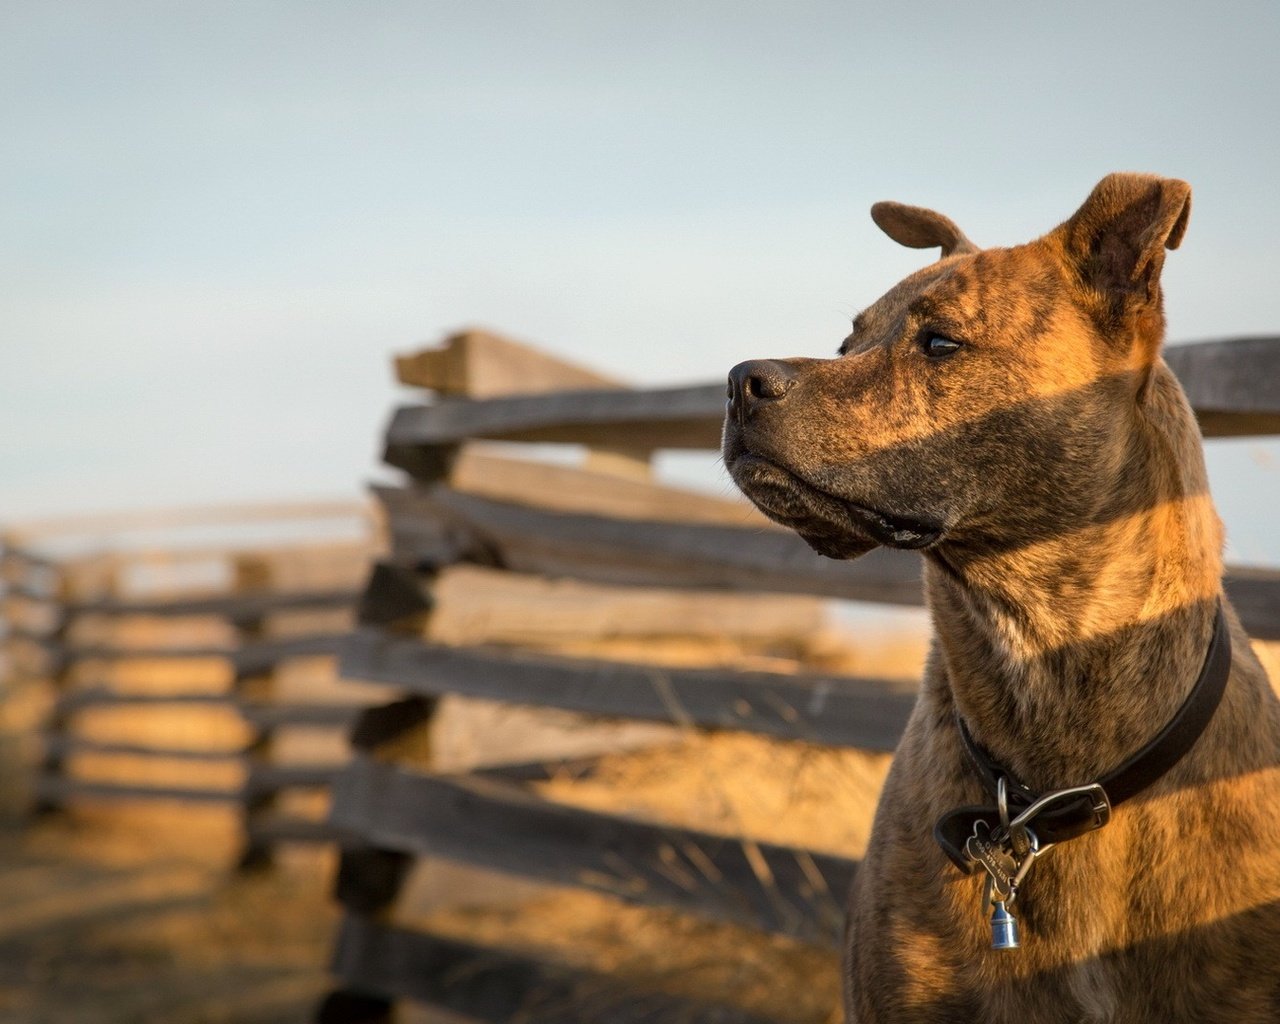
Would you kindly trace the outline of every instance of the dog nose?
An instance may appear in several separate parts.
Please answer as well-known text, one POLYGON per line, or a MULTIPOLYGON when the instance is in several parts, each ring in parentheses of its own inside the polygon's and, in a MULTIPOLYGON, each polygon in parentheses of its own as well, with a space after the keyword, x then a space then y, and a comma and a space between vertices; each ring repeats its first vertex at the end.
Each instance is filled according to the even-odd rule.
POLYGON ((766 403, 782 399, 796 383, 796 378, 790 367, 784 363, 773 360, 750 360, 737 365, 729 373, 727 394, 730 410, 741 416, 749 415, 757 407, 766 403))

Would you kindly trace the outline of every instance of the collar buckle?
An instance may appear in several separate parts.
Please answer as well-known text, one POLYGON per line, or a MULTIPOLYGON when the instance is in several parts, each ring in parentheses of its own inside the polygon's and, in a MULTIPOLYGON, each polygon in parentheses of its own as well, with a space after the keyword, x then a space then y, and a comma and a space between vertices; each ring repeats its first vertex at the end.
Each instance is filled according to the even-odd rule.
POLYGON ((1074 834, 1081 834, 1101 828, 1110 821, 1112 810, 1111 802, 1103 786, 1099 782, 1052 791, 1038 798, 1015 817, 1009 824, 1010 830, 1028 826, 1043 814, 1051 818, 1060 817, 1070 817, 1074 834))

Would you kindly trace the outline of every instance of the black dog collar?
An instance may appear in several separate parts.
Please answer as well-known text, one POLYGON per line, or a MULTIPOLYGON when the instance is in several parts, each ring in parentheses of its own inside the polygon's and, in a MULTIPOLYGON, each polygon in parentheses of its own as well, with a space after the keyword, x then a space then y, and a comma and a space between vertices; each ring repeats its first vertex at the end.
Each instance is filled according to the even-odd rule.
POLYGON ((1005 811, 997 806, 967 806, 943 814, 934 827, 934 837, 952 862, 968 875, 980 867, 965 847, 977 830, 995 830, 1005 818, 1021 816, 1039 802, 1040 806, 1028 819, 1042 848, 1074 838, 1106 825, 1112 809, 1154 783, 1187 754, 1210 722, 1222 698, 1231 667, 1231 641, 1223 609, 1219 601, 1212 637, 1204 663, 1193 689, 1172 719, 1147 745, 1097 783, 1037 795, 1018 781, 974 740, 963 720, 957 714, 957 722, 967 755, 988 793, 999 802, 1003 780, 1005 811))

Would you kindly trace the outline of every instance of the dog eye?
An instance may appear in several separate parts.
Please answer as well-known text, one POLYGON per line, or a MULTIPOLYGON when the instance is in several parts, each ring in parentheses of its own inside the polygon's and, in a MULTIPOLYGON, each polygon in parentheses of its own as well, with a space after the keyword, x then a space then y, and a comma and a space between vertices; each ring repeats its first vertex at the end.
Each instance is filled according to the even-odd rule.
POLYGON ((923 337, 922 346, 926 355, 932 358, 940 358, 952 355, 962 347, 961 343, 938 333, 928 333, 923 337))

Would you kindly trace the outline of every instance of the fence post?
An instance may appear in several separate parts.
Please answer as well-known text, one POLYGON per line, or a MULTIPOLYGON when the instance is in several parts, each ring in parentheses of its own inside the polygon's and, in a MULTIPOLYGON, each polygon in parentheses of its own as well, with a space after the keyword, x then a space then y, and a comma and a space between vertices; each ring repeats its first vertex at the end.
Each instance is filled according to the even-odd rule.
MULTIPOLYGON (((253 784, 255 763, 269 763, 273 752, 275 726, 259 720, 253 724, 254 733, 243 751, 244 773, 240 809, 244 839, 236 870, 242 873, 269 869, 275 863, 271 844, 254 839, 253 819, 270 810, 277 802, 278 792, 265 790, 253 784)), ((237 658, 232 683, 232 697, 239 705, 268 703, 275 695, 275 664, 265 667, 240 664, 237 658)), ((234 557, 232 593, 266 593, 274 583, 271 560, 260 555, 242 554, 234 557)), ((236 654, 253 644, 268 639, 271 610, 264 604, 254 615, 233 619, 232 624, 236 633, 236 654)))
MULTIPOLYGON (((388 920, 415 860, 413 855, 352 842, 342 845, 334 889, 334 899, 349 913, 377 921, 388 920)), ((364 711, 352 730, 351 743, 354 750, 370 752, 386 742, 425 748, 431 723, 437 704, 435 700, 412 698, 364 711)), ((394 1016, 394 1000, 382 995, 363 992, 341 985, 323 999, 317 1009, 313 1024, 390 1024, 394 1016)))
MULTIPOLYGON (((48 661, 52 703, 42 731, 43 748, 37 770, 35 796, 31 810, 33 817, 44 817, 63 811, 66 805, 58 794, 66 777, 66 763, 69 744, 69 730, 76 713, 75 708, 66 706, 77 663, 71 647, 70 632, 74 617, 70 607, 77 597, 74 563, 62 562, 51 568, 53 576, 49 597, 57 606, 55 625, 43 640, 48 661)), ((106 579, 106 592, 114 594, 118 589, 118 567, 113 566, 106 579)))

